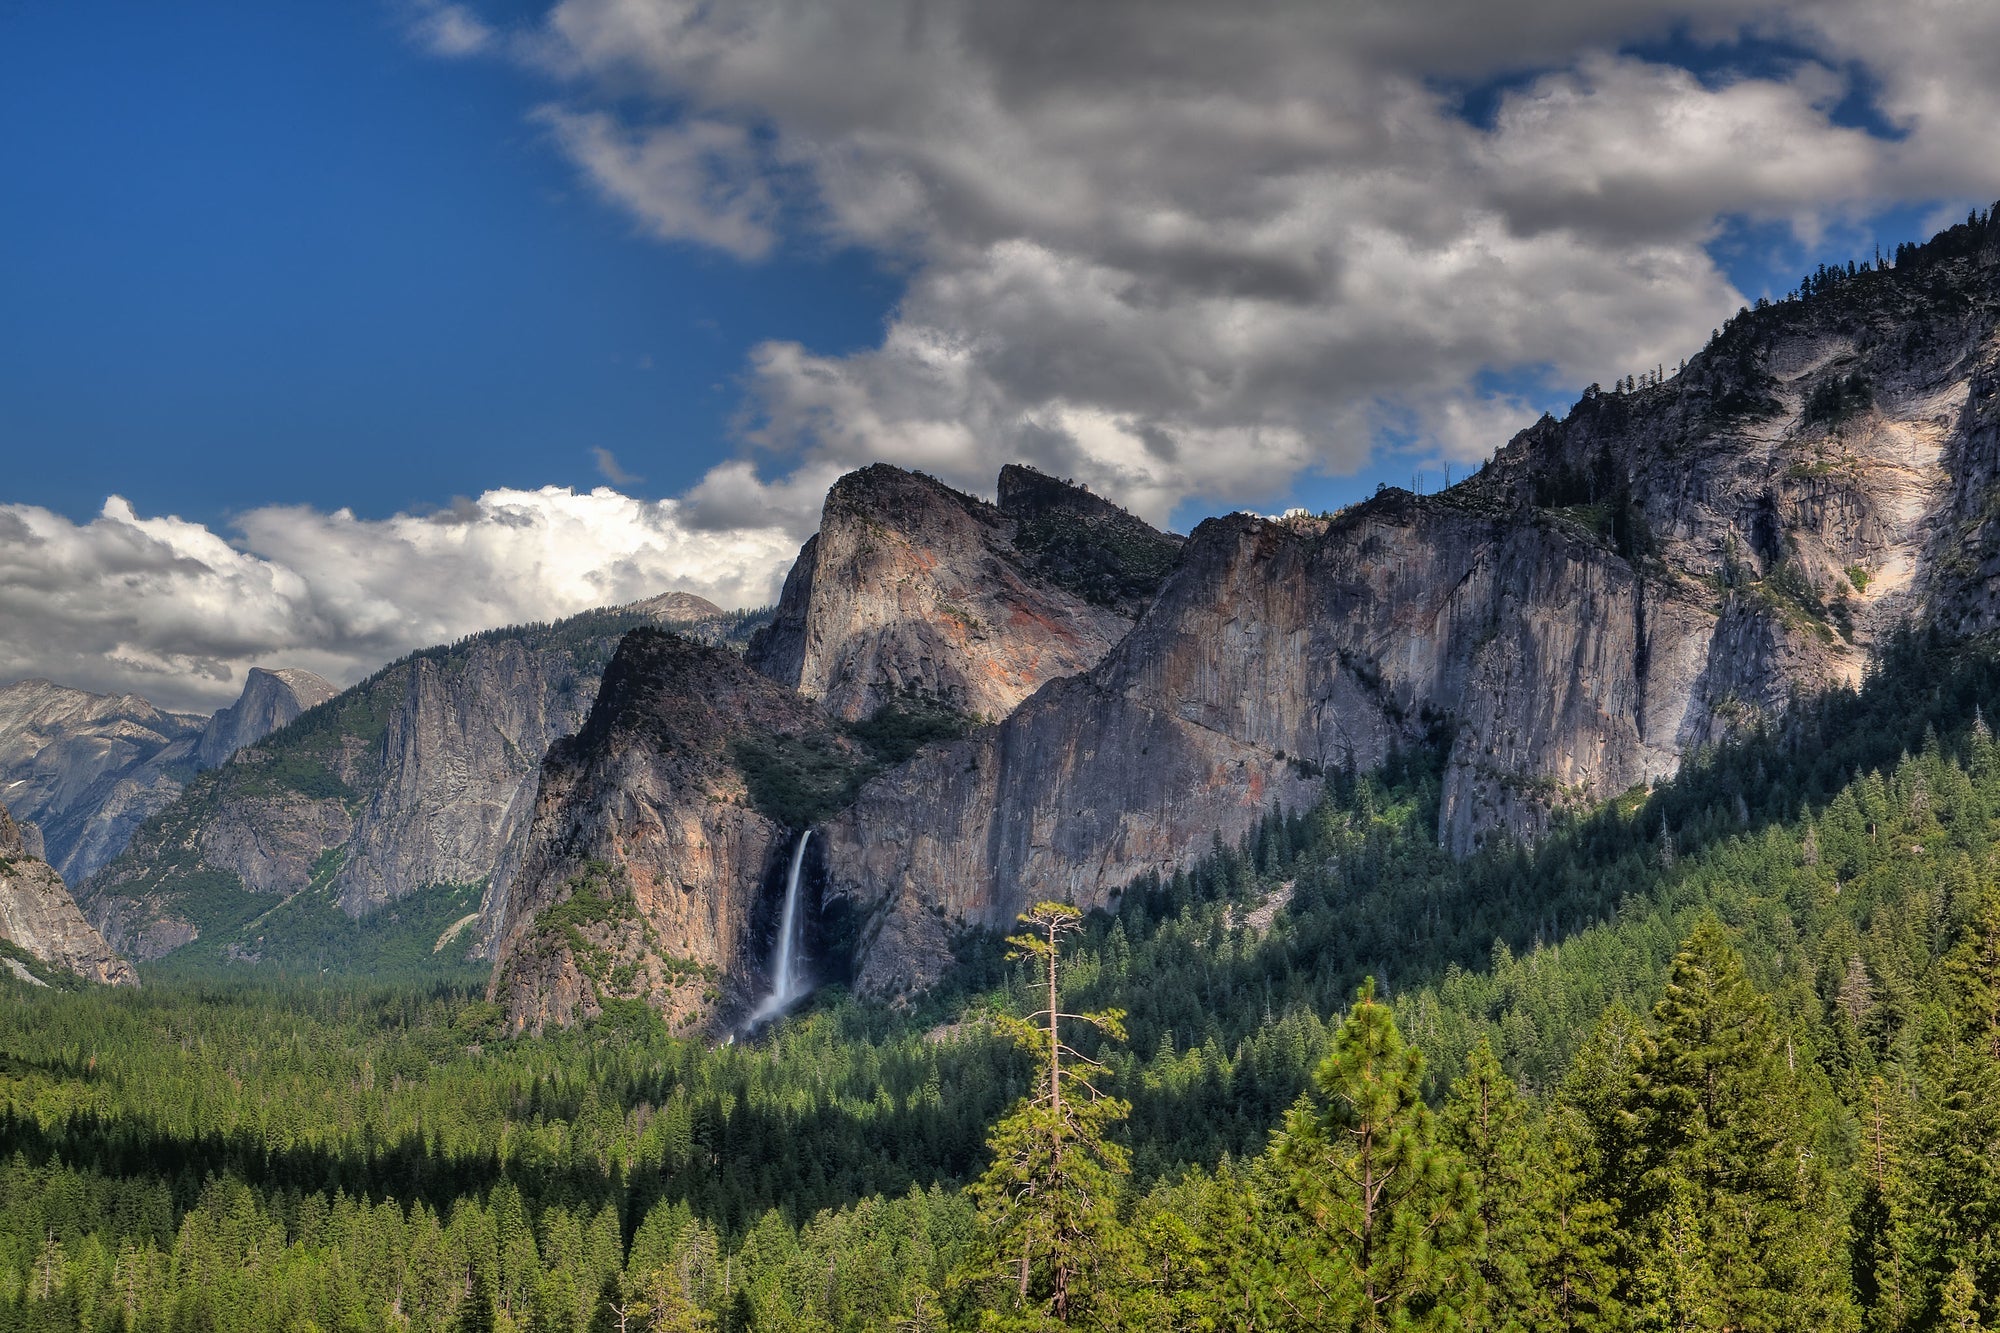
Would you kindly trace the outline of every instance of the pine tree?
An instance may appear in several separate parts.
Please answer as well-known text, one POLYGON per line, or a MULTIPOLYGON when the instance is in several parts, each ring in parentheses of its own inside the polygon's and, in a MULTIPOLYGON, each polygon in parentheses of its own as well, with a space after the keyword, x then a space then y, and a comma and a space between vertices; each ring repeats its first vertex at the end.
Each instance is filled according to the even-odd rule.
POLYGON ((1959 1264, 1953 1270, 1942 1291, 1939 1320, 1937 1326, 1941 1333, 1985 1333, 1989 1326, 1980 1319, 1977 1303, 1977 1292, 1970 1269, 1965 1264, 1959 1264))
POLYGON ((1479 1223, 1472 1175, 1435 1140, 1432 1114, 1421 1098, 1422 1056, 1404 1045, 1389 1007, 1375 1001, 1373 981, 1365 984, 1313 1079, 1315 1092, 1288 1113, 1271 1152, 1283 1187, 1283 1226, 1272 1242, 1281 1255, 1273 1300, 1286 1313, 1280 1324, 1301 1329, 1393 1330, 1435 1320, 1448 1322, 1471 1295, 1479 1223))
POLYGON ((490 1291, 484 1274, 475 1266, 469 1272, 465 1289, 460 1302, 454 1325, 456 1333, 494 1333, 495 1313, 490 1291))
POLYGON ((1923 1091, 1914 1126, 1907 1198, 1903 1205, 1896 1255, 1903 1264, 1928 1271, 1933 1289, 1941 1290, 1958 1268, 1965 1267, 1978 1291, 2000 1292, 2000 886, 1986 886, 1954 947, 1941 964, 1946 983, 1943 1012, 1933 1013, 1924 1061, 1923 1091))
POLYGON ((1012 957, 1035 959, 1046 982, 1046 1007, 1024 1017, 998 1016, 998 1026, 1036 1059, 1035 1090, 997 1123, 988 1142, 993 1162, 970 1190, 985 1230, 970 1276, 992 1286, 1002 1279, 1009 1291, 989 1313, 1000 1327, 1089 1326, 1109 1323, 1116 1306, 1116 1282, 1131 1247, 1117 1213, 1119 1178, 1130 1171, 1125 1149, 1109 1139, 1110 1129, 1128 1114, 1128 1104, 1097 1089, 1105 1067, 1066 1042, 1062 1024, 1078 1022, 1114 1040, 1124 1038, 1123 1012, 1066 1013, 1061 1008, 1059 978, 1062 939, 1080 928, 1081 914, 1072 906, 1044 901, 1020 918, 1031 929, 1009 939, 1012 957))
POLYGON ((1502 1069, 1484 1037, 1468 1058, 1466 1073, 1456 1081, 1442 1115, 1444 1141, 1463 1157, 1476 1185, 1482 1241, 1477 1294, 1464 1311, 1464 1327, 1475 1330, 1596 1329, 1613 1309, 1612 1228, 1609 1207, 1585 1197, 1577 1155, 1567 1142, 1537 1129, 1528 1103, 1502 1069))
POLYGON ((1741 959, 1712 917, 1698 924, 1678 952, 1626 1100, 1637 1129, 1638 1170, 1625 1205, 1626 1227, 1649 1263, 1636 1274, 1633 1297, 1668 1328, 1683 1318, 1747 1331, 1850 1328, 1856 1321, 1844 1274, 1825 1261, 1840 1240, 1807 1117, 1808 1087, 1793 1074, 1767 1002, 1747 978, 1741 959))

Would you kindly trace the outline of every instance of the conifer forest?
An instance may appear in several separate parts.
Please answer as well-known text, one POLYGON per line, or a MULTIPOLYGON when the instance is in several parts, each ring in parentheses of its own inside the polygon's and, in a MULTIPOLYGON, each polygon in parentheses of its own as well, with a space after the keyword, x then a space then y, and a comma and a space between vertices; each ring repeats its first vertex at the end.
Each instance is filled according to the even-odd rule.
POLYGON ((567 1032, 508 1037, 476 986, 178 978, 136 990, 11 984, 0 1019, 0 1321, 7 1330, 846 1330, 1019 1329, 1966 1330, 1989 1327, 2000 1280, 2000 752, 1987 720, 2000 700, 2000 659, 1908 635, 1886 650, 1862 689, 1798 704, 1784 723, 1690 759, 1680 777, 1575 819, 1529 849, 1510 843, 1455 862, 1436 847, 1437 752, 1412 746, 1378 773, 1332 773, 1314 809, 1272 809, 1252 834, 1169 880, 1133 884, 1114 913, 1042 904, 1011 938, 969 938, 950 986, 901 1011, 823 989, 809 1008, 744 1042, 680 1039, 637 1003, 567 1032))

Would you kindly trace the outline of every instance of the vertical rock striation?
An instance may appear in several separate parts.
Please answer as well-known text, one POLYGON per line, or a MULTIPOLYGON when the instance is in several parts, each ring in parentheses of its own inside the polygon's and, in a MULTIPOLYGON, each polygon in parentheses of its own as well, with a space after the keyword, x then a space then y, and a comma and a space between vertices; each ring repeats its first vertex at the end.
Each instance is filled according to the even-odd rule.
MULTIPOLYGON (((0 938, 47 964, 103 984, 138 985, 138 977, 130 965, 108 948, 100 934, 85 920, 57 872, 29 850, 17 825, 5 810, 0 808, 0 938)), ((14 958, 3 958, 0 965, 36 984, 44 984, 14 958)))
POLYGON ((805 545, 787 580, 773 623, 752 642, 747 659, 759 671, 817 701, 833 716, 850 721, 871 717, 902 695, 916 695, 978 717, 1002 718, 1046 681, 1089 668, 1120 639, 1172 560, 1179 542, 1077 487, 1014 466, 1003 473, 997 507, 922 475, 879 464, 844 477, 828 492, 819 532, 805 545))

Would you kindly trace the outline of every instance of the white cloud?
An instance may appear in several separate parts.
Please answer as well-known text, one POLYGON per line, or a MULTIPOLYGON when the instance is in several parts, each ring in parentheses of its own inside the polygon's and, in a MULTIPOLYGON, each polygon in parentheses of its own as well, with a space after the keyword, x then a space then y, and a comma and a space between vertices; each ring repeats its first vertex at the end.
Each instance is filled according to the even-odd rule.
POLYGON ((463 58, 484 53, 495 45, 497 33, 465 5, 429 0, 414 0, 408 23, 408 31, 412 40, 432 54, 447 59, 463 58))
POLYGON ((178 518, 143 518, 115 495, 89 523, 79 524, 34 505, 0 505, 0 681, 40 675, 85 688, 136 692, 167 706, 212 708, 233 698, 249 665, 304 666, 345 684, 404 651, 501 624, 550 619, 679 588, 734 606, 768 603, 797 544, 796 532, 751 520, 722 533, 693 527, 679 501, 641 501, 601 487, 586 494, 550 487, 532 491, 496 490, 437 514, 371 520, 295 507, 254 509, 237 520, 238 542, 178 518))
POLYGON ((799 508, 800 481, 883 458, 984 488, 1000 462, 1019 457, 1061 469, 1158 517, 1192 494, 1220 502, 1269 496, 1299 471, 1359 468, 1387 430, 1456 460, 1489 452, 1530 409, 1476 389, 1491 372, 1541 370, 1576 386, 1686 356, 1743 300, 1705 249, 1730 215, 1790 223, 1807 236, 1831 219, 1908 196, 2000 190, 2000 165, 1982 145, 2000 101, 2000 18, 1950 0, 1923 0, 1904 18, 1865 0, 1802 6, 1755 0, 1535 0, 1224 7, 1197 0, 754 0, 723 7, 678 0, 562 0, 532 43, 536 67, 565 81, 562 105, 541 113, 595 188, 655 233, 755 258, 771 251, 788 217, 810 243, 863 246, 907 267, 910 283, 880 345, 837 358, 774 342, 751 356, 750 455, 715 480, 740 499, 776 476, 767 503, 799 508), (1759 77, 1714 77, 1613 53, 1678 30, 1705 42, 1777 34, 1820 54, 1759 77), (1907 137, 1896 142, 1833 123, 1854 60, 1868 67, 1907 137), (1485 128, 1459 117, 1450 88, 1516 78, 1485 128))
POLYGON ((703 243, 746 260, 766 255, 776 240, 770 221, 776 205, 772 188, 759 174, 749 133, 740 125, 700 119, 640 127, 625 127, 607 113, 571 111, 548 105, 534 113, 606 200, 627 210, 657 239, 703 243))

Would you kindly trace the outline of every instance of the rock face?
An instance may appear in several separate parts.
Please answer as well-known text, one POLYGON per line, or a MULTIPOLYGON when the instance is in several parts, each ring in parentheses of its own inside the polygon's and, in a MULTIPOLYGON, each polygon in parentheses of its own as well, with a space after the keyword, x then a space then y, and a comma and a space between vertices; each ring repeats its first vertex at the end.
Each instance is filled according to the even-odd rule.
POLYGON ((48 859, 69 882, 81 882, 120 853, 143 821, 171 804, 193 773, 224 763, 237 749, 257 741, 335 691, 310 671, 252 668, 238 702, 210 718, 166 712, 136 696, 102 696, 35 679, 0 687, 0 796, 44 838, 48 859))
POLYGON ((0 686, 0 794, 19 819, 39 829, 49 860, 72 879, 102 863, 105 843, 123 841, 144 817, 172 800, 180 785, 172 770, 191 766, 193 748, 206 719, 167 712, 138 697, 97 695, 37 679, 0 686))
POLYGON ((595 704, 580 734, 555 744, 543 765, 528 843, 517 872, 509 877, 491 996, 505 1004, 512 1029, 537 1031, 598 1014, 608 1000, 643 1000, 678 1026, 742 1000, 759 973, 760 952, 750 947, 766 887, 796 836, 754 808, 737 745, 747 737, 812 747, 831 759, 858 759, 854 745, 831 730, 824 715, 797 695, 756 675, 732 654, 671 634, 642 630, 626 635, 605 675, 595 704))
MULTIPOLYGON (((260 909, 247 895, 319 895, 351 917, 363 917, 422 889, 486 882, 512 845, 524 840, 538 766, 550 743, 580 726, 617 641, 627 630, 687 612, 679 602, 657 599, 652 603, 584 614, 558 624, 494 631, 402 659, 195 781, 136 834, 130 850, 84 886, 79 896, 88 915, 126 952, 144 961, 183 946, 215 929, 231 929, 260 909)), ((703 632, 742 637, 742 621, 691 598, 703 632)))
POLYGON ((865 992, 923 987, 946 962, 948 933, 962 924, 1002 925, 1035 896, 1103 904, 1138 870, 1168 870, 1245 827, 1274 799, 1295 805, 1315 798, 1311 774, 1334 765, 1373 766, 1390 746, 1435 733, 1449 747, 1440 839, 1466 853, 1497 832, 1532 837, 1557 813, 1673 772, 1684 752, 1781 710, 1790 693, 1858 680, 1870 640, 1905 615, 1935 614, 1961 630, 1991 627, 2000 615, 2000 393, 1996 235, 1945 235, 1895 270, 1826 281, 1814 296, 1742 315, 1677 376, 1622 392, 1589 392, 1563 421, 1547 419, 1513 440, 1480 475, 1437 497, 1391 492, 1327 519, 1216 518, 1197 528, 1179 565, 1130 635, 1084 677, 1050 683, 1006 720, 878 778, 826 829, 828 890, 874 913, 858 971, 865 992))
MULTIPOLYGON (((46 964, 104 984, 137 985, 139 980, 131 965, 110 950, 97 930, 88 924, 55 869, 31 853, 13 819, 0 808, 0 937, 46 964)), ((14 958, 0 959, 11 971, 36 984, 44 984, 14 958)))
POLYGON ((288 668, 275 670, 252 668, 247 673, 244 690, 236 703, 217 712, 207 723, 196 747, 196 762, 201 768, 217 767, 241 749, 263 739, 308 709, 333 697, 338 691, 331 683, 309 671, 288 668))
POLYGON ((901 696, 918 696, 985 719, 1002 718, 1048 680, 1086 670, 1122 637, 1176 555, 1179 539, 1163 534, 1088 492, 1016 466, 1002 474, 998 507, 967 496, 925 476, 879 464, 842 478, 828 495, 819 533, 806 544, 787 579, 774 622, 752 642, 747 658, 755 669, 819 702, 835 717, 851 721, 869 718, 901 696))

